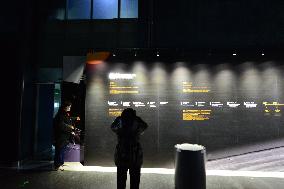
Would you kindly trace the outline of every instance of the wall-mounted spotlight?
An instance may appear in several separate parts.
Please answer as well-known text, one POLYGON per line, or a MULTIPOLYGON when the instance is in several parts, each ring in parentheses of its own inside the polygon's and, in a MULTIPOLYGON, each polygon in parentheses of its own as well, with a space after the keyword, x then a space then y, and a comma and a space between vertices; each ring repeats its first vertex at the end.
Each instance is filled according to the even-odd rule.
POLYGON ((134 55, 136 58, 137 54, 137 53, 136 50, 134 55))
POLYGON ((116 55, 114 52, 113 54, 114 58, 116 55))
POLYGON ((266 54, 263 53, 260 55, 264 56, 266 54))
POLYGON ((155 56, 159 57, 160 55, 159 56, 159 51, 157 51, 157 55, 155 56))
POLYGON ((233 53, 233 56, 236 56, 237 54, 238 53, 233 53))

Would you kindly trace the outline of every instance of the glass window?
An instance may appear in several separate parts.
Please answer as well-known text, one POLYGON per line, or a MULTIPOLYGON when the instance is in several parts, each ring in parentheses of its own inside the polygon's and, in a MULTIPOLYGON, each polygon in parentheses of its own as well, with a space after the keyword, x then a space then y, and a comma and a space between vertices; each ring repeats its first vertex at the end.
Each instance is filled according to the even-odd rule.
POLYGON ((57 8, 55 9, 53 9, 50 16, 48 17, 51 19, 60 20, 64 20, 65 18, 65 17, 66 1, 57 1, 55 5, 53 6, 57 8))
POLYGON ((60 8, 56 10, 55 10, 50 17, 50 19, 60 20, 64 20, 65 18, 65 8, 60 8))
POLYGON ((118 0, 93 0, 93 18, 96 19, 110 19, 117 18, 118 12, 118 0))
POLYGON ((138 18, 138 0, 121 0, 121 13, 120 17, 123 18, 138 18))
POLYGON ((91 11, 91 0, 67 0, 68 12, 68 19, 90 19, 91 11))
POLYGON ((55 116, 59 109, 61 102, 61 85, 58 83, 55 84, 54 93, 54 110, 53 117, 55 116))

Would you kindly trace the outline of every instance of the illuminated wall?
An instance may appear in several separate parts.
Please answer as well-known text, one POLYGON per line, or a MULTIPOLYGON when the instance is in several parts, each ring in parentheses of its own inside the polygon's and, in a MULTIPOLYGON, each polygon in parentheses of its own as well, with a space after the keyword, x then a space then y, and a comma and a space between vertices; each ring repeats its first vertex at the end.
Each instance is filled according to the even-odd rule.
POLYGON ((261 62, 240 62, 236 64, 220 62, 216 63, 183 61, 185 62, 159 61, 134 61, 126 62, 122 60, 110 60, 101 64, 95 65, 87 65, 86 118, 86 132, 85 165, 103 165, 113 166, 113 154, 117 136, 110 129, 110 125, 123 109, 129 107, 136 109, 138 115, 149 124, 149 128, 141 138, 145 153, 144 162, 144 167, 173 167, 174 145, 180 143, 197 143, 205 146, 208 159, 224 157, 275 147, 281 145, 281 140, 284 136, 284 121, 283 117, 284 109, 284 65, 280 63, 271 61, 261 62))

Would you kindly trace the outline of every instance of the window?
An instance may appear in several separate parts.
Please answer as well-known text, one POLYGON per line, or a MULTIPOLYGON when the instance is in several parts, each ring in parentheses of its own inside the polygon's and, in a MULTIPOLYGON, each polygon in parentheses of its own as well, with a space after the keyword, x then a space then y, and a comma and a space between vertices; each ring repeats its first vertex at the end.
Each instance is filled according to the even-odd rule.
POLYGON ((50 17, 52 19, 64 20, 66 19, 70 20, 83 19, 111 19, 118 18, 118 12, 120 12, 119 18, 138 18, 138 0, 121 0, 121 4, 119 8, 119 0, 64 0, 57 8, 50 17))
POLYGON ((67 4, 68 12, 67 19, 89 19, 92 17, 90 16, 91 10, 91 0, 67 0, 67 4))
POLYGON ((61 84, 57 83, 55 83, 54 94, 54 108, 53 117, 55 116, 59 109, 61 102, 61 84))
POLYGON ((123 18, 138 18, 138 0, 121 0, 121 13, 120 17, 123 18))
POLYGON ((66 19, 65 18, 66 2, 64 1, 58 1, 55 7, 57 8, 53 10, 52 11, 51 15, 49 15, 49 19, 62 20, 66 19))
POLYGON ((117 18, 118 14, 118 0, 93 0, 93 18, 96 19, 110 19, 117 18))

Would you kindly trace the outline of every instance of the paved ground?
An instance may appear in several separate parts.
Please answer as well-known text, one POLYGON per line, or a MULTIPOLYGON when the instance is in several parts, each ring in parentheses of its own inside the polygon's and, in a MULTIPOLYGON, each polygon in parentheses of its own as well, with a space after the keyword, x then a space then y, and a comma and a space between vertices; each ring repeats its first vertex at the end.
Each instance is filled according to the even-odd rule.
MULTIPOLYGON (((52 162, 43 161, 43 162, 36 161, 25 164, 20 170, 14 169, 0 169, 0 189, 18 189, 22 188, 31 189, 110 189, 116 189, 116 171, 115 167, 106 167, 84 166, 78 162, 74 163, 67 163, 63 171, 52 171, 52 162)), ((206 162, 207 173, 206 180, 207 189, 284 189, 284 148, 279 148, 270 150, 238 156, 206 162)), ((174 169, 143 169, 141 179, 140 189, 174 189, 174 169)), ((129 189, 129 179, 127 186, 129 189)))
POLYGON ((280 148, 275 148, 273 149, 250 153, 242 155, 226 158, 207 162, 206 167, 208 168, 206 169, 217 170, 229 170, 250 171, 271 171, 284 172, 284 148, 282 147, 280 148))
MULTIPOLYGON (((21 172, 11 171, 3 171, 2 169, 0 179, 1 189, 16 189, 20 188, 33 189, 116 189, 116 173, 110 172, 111 173, 106 173, 92 171, 88 172, 72 171, 25 171, 21 172)), ((284 185, 284 178, 272 178, 252 177, 230 176, 217 176, 209 175, 207 178, 207 189, 283 189, 284 185)), ((174 189, 174 174, 159 174, 143 173, 141 177, 141 189, 174 189)), ((129 189, 129 182, 127 187, 129 189)))

